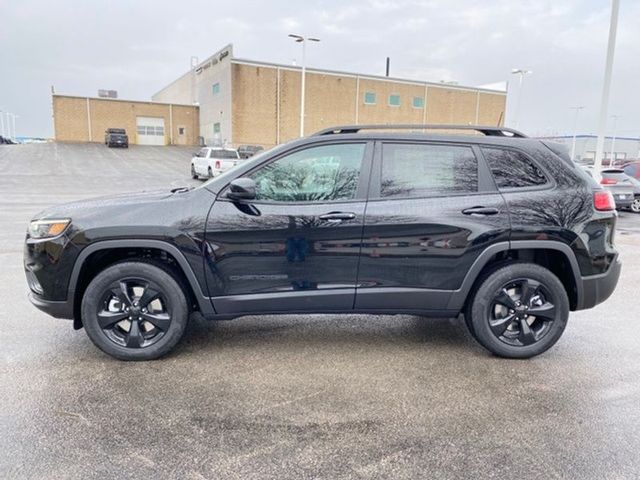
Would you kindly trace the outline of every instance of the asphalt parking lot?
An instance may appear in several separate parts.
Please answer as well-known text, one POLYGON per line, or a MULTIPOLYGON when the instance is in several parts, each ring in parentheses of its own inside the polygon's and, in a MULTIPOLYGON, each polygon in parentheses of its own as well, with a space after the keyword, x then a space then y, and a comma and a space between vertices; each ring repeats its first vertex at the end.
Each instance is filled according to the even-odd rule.
POLYGON ((52 319, 28 304, 22 265, 22 242, 29 218, 48 205, 92 196, 197 183, 188 177, 190 148, 133 146, 128 150, 114 150, 99 146, 51 144, 0 147, 0 264, 0 478, 111 478, 152 479, 286 478, 377 479, 430 478, 623 479, 640 477, 640 335, 638 305, 640 274, 640 216, 621 212, 617 240, 624 264, 621 282, 611 299, 593 310, 573 313, 564 336, 552 350, 530 361, 507 361, 490 356, 472 340, 460 319, 434 320, 411 316, 281 316, 249 317, 214 324, 195 320, 177 352, 157 362, 122 363, 108 357, 95 348, 83 331, 73 331, 70 321, 52 319))

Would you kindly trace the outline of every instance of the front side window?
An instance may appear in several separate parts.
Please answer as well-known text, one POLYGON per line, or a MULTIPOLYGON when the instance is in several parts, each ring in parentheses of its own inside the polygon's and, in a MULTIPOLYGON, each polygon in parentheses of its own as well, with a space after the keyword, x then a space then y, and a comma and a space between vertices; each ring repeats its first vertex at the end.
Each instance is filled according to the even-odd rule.
POLYGON ((463 146, 426 144, 402 144, 384 143, 382 153, 382 164, 381 197, 402 198, 438 196, 450 194, 473 193, 478 191, 478 162, 471 148, 463 146))
POLYGON ((483 147, 481 150, 491 170, 498 188, 517 188, 539 186, 549 182, 541 170, 527 157, 523 154, 517 151, 498 148, 489 148, 483 147))
POLYGON ((320 202, 344 200, 349 200, 355 198, 365 147, 364 142, 355 144, 342 144, 318 146, 295 152, 270 163, 249 176, 256 182, 257 190, 256 200, 283 202, 320 202))

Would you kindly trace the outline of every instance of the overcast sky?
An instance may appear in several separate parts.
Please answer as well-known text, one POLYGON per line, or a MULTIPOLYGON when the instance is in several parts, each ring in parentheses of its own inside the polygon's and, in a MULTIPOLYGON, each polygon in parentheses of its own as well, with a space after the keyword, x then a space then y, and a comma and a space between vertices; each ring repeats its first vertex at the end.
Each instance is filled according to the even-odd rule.
MULTIPOLYGON (((123 99, 149 100, 151 95, 187 70, 192 54, 203 59, 229 42, 234 44, 234 56, 289 64, 300 57, 300 46, 287 37, 288 32, 321 37, 322 43, 309 45, 307 60, 309 66, 383 75, 386 55, 391 57, 391 76, 433 81, 452 80, 471 86, 510 80, 509 113, 514 110, 517 86, 509 71, 515 67, 531 69, 535 73, 526 78, 522 99, 520 128, 529 134, 572 133, 573 116, 570 106, 585 105, 578 127, 582 133, 595 133, 601 93, 610 13, 610 0, 499 0, 442 0, 211 1, 176 1, 0 0, 0 109, 18 114, 17 135, 52 136, 50 85, 55 86, 56 93, 95 96, 100 88, 117 90, 123 99)), ((640 0, 622 0, 609 115, 619 115, 617 135, 640 136, 640 0)))

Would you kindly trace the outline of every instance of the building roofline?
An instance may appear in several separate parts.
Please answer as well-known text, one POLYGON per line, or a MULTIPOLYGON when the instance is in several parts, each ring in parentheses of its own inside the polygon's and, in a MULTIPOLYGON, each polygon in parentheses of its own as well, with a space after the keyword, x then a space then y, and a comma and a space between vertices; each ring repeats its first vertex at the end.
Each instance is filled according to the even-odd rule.
MULTIPOLYGON (((390 77, 377 75, 326 69, 310 67, 306 67, 306 71, 311 73, 331 75, 364 79, 378 81, 383 81, 408 84, 419 86, 424 86, 478 92, 482 92, 505 95, 508 94, 506 90, 491 89, 479 87, 466 86, 462 85, 418 80, 395 77, 390 77)), ((232 57, 231 63, 248 65, 252 65, 296 71, 300 71, 302 67, 298 66, 275 63, 232 57)))
POLYGON ((60 97, 69 98, 86 99, 104 101, 122 102, 133 103, 149 104, 156 105, 162 105, 184 107, 199 107, 196 105, 182 104, 178 103, 166 102, 157 102, 149 100, 132 100, 116 98, 97 97, 89 96, 73 95, 59 94, 55 93, 57 94, 52 94, 52 97, 60 97))

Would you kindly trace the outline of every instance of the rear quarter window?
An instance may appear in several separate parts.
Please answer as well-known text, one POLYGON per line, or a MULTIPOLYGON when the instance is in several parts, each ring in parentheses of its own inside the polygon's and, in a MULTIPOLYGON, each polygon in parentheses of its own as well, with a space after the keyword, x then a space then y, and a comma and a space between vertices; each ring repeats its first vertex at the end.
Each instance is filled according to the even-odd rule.
POLYGON ((543 172, 534 162, 521 152, 507 149, 482 147, 481 150, 487 162, 499 189, 532 187, 546 185, 549 181, 543 172))

